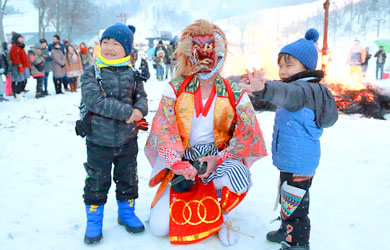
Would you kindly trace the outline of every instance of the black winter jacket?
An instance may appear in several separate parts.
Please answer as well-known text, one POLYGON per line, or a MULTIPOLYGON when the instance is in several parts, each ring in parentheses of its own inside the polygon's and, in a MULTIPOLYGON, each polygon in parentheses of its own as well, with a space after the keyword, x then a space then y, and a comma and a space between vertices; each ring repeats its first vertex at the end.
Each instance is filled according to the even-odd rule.
POLYGON ((82 100, 85 104, 87 109, 94 113, 91 123, 92 132, 90 136, 87 136, 87 140, 91 142, 102 146, 115 147, 121 146, 129 142, 129 140, 138 136, 135 122, 128 124, 126 122, 130 117, 134 108, 139 109, 145 117, 148 112, 147 96, 144 87, 143 82, 139 81, 135 84, 134 75, 132 69, 128 67, 111 67, 101 68, 102 84, 107 97, 103 97, 95 75, 95 70, 93 65, 85 70, 81 78, 82 84, 82 100))

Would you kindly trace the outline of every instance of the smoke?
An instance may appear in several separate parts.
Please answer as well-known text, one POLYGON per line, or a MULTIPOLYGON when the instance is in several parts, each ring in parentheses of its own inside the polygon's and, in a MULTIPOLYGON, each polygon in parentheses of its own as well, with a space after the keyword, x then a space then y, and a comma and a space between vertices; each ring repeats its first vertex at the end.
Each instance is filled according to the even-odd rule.
MULTIPOLYGON (((99 27, 121 21, 118 17, 119 13, 127 12, 129 16, 127 23, 137 25, 137 32, 141 31, 147 36, 158 36, 162 31, 178 32, 189 24, 198 19, 205 19, 211 21, 215 21, 229 17, 247 14, 260 9, 270 8, 289 5, 300 4, 309 2, 313 2, 316 0, 294 0, 290 1, 280 0, 246 0, 244 5, 242 1, 232 0, 213 1, 207 0, 161 0, 157 1, 151 0, 131 0, 133 1, 117 0, 110 1, 102 0, 94 2, 102 9, 100 18, 99 27)), ((95 26, 97 20, 94 20, 95 26)))
POLYGON ((196 16, 202 16, 203 18, 212 19, 209 21, 212 21, 224 18, 240 15, 244 15, 260 9, 272 8, 306 3, 317 1, 315 0, 292 0, 288 1, 282 0, 261 0, 263 1, 255 0, 238 1, 236 0, 215 1, 203 0, 198 0, 193 2, 195 7, 196 6, 204 6, 197 9, 196 7, 193 10, 196 16))

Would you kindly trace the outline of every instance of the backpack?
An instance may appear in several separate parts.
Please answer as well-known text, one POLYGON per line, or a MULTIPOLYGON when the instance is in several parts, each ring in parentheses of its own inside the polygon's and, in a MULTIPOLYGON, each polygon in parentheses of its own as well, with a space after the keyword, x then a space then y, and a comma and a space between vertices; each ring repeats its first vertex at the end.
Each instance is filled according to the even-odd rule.
POLYGON ((6 63, 8 67, 7 70, 8 71, 9 71, 12 64, 12 61, 11 60, 9 51, 5 51, 3 52, 4 54, 6 59, 6 63))
POLYGON ((29 52, 28 50, 28 56, 31 63, 33 65, 37 71, 42 72, 44 69, 44 65, 43 61, 42 61, 38 63, 36 61, 37 56, 34 52, 30 50, 29 52))
MULTIPOLYGON (((79 106, 80 114, 80 119, 76 121, 76 124, 75 129, 76 135, 80 136, 83 138, 86 136, 90 135, 92 131, 91 126, 91 121, 93 116, 93 112, 89 111, 86 106, 82 99, 79 106)), ((94 65, 95 73, 95 77, 101 90, 103 97, 107 97, 103 87, 102 82, 101 74, 101 70, 95 63, 94 65)))

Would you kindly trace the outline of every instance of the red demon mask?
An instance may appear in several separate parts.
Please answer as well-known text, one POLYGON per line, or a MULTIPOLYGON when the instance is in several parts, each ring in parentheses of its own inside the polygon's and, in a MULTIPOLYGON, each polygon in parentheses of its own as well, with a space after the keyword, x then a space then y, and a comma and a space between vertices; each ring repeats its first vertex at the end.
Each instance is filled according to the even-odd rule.
POLYGON ((193 37, 192 41, 192 54, 194 61, 195 66, 199 73, 206 73, 211 72, 214 67, 216 66, 217 62, 215 54, 215 40, 213 35, 207 35, 209 34, 205 35, 198 35, 193 37))

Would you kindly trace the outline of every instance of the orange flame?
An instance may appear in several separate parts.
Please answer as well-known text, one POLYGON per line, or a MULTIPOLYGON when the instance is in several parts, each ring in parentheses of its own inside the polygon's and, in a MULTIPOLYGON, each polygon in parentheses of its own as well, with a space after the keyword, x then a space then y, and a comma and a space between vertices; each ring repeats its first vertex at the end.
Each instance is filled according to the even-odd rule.
MULTIPOLYGON (((246 74, 246 69, 252 71, 252 68, 265 70, 267 79, 279 79, 277 60, 278 53, 283 45, 293 42, 301 37, 301 32, 290 34, 286 37, 281 38, 277 32, 264 25, 260 30, 258 25, 248 25, 243 31, 243 26, 235 25, 237 26, 230 27, 227 33, 227 40, 234 43, 229 45, 228 49, 228 53, 222 74, 227 77, 234 75, 234 76, 246 74)), ((336 48, 334 55, 330 50, 323 57, 320 51, 318 57, 317 69, 321 69, 324 63, 326 74, 322 82, 325 83, 334 96, 340 111, 347 108, 354 103, 369 103, 375 101, 375 96, 371 90, 367 90, 368 84, 365 80, 360 66, 354 67, 350 67, 346 61, 345 48, 336 48)), ((231 24, 236 20, 230 19, 231 24)))

